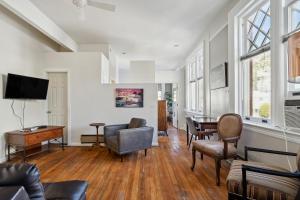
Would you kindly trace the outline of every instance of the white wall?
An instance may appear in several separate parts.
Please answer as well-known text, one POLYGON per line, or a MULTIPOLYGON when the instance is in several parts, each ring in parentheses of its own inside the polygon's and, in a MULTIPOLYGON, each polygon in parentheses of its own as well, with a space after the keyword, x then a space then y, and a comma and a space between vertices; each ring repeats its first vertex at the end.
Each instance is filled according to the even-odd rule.
POLYGON ((153 61, 131 61, 130 64, 130 68, 128 69, 120 69, 119 74, 119 83, 154 83, 155 81, 155 62, 153 61))
POLYGON ((79 52, 102 52, 106 57, 109 61, 109 78, 110 82, 115 83, 119 82, 118 81, 118 71, 117 58, 116 54, 109 44, 80 44, 79 47, 79 52))
MULTIPOLYGON (((148 126, 153 126, 157 131, 157 88, 156 84, 108 84, 104 85, 100 83, 101 58, 99 53, 80 53, 46 53, 43 58, 45 61, 44 70, 68 70, 70 79, 69 81, 70 101, 70 112, 71 128, 70 130, 71 144, 76 145, 80 145, 80 135, 85 134, 94 134, 96 130, 92 127, 88 127, 91 122, 102 122, 109 124, 128 123, 131 117, 137 117, 146 118, 148 126), (115 88, 144 88, 144 108, 115 108, 115 88)), ((158 145, 157 134, 155 130, 153 141, 153 145, 158 145)))
POLYGON ((76 42, 58 26, 48 17, 41 11, 29 0, 21 0, 23 1, 15 0, 0 0, 0 4, 10 10, 16 15, 44 34, 51 39, 70 51, 77 51, 78 46, 76 42))
MULTIPOLYGON (((209 44, 210 48, 209 54, 210 60, 210 66, 209 68, 210 70, 228 61, 228 26, 226 26, 213 38, 212 39, 209 44)), ((229 94, 228 87, 224 87, 226 88, 222 88, 211 90, 210 91, 210 115, 214 117, 217 117, 221 115, 230 111, 229 106, 229 94)))
MULTIPOLYGON (((0 30, 1 34, 0 41, 0 77, 9 73, 13 73, 34 76, 42 76, 41 68, 43 65, 41 58, 42 52, 55 51, 59 49, 58 45, 55 44, 38 31, 34 29, 26 23, 25 23, 9 11, 4 8, 5 7, 0 6, 0 30)), ((0 162, 5 160, 5 145, 4 132, 20 129, 19 121, 14 117, 10 108, 11 100, 6 100, 2 98, 2 82, 0 78, 0 153, 0 162)), ((31 101, 27 103, 25 119, 25 126, 34 126, 48 123, 47 122, 45 106, 45 101, 31 101)), ((19 113, 20 109, 20 102, 16 102, 15 108, 19 113)))

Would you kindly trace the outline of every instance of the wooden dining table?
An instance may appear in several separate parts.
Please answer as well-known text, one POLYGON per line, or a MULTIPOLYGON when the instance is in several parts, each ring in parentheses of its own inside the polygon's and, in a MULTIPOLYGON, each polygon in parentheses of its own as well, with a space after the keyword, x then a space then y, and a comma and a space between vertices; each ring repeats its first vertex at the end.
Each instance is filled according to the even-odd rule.
MULTIPOLYGON (((217 129, 218 122, 216 118, 204 116, 201 116, 197 117, 192 117, 192 119, 196 127, 201 131, 216 129, 217 129)), ((186 123, 187 141, 187 145, 189 145, 189 135, 190 137, 188 125, 186 123)))

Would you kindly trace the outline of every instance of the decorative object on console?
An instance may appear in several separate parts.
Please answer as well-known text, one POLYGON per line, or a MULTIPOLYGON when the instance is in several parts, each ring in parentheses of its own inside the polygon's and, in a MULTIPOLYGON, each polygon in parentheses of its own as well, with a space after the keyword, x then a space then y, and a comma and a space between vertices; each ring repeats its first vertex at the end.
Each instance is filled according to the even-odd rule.
POLYGON ((216 89, 228 87, 228 65, 226 61, 225 63, 215 67, 210 70, 210 80, 211 90, 215 90, 216 89))
POLYGON ((144 106, 144 96, 144 91, 143 89, 125 88, 117 88, 116 91, 116 107, 121 108, 140 108, 144 106))

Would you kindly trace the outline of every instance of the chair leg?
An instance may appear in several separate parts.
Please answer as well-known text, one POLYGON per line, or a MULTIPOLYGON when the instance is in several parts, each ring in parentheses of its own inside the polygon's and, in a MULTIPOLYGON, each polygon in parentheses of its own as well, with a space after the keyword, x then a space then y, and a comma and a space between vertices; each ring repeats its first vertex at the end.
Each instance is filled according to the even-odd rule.
POLYGON ((123 162, 123 155, 121 155, 121 162, 123 162))
POLYGON ((147 155, 147 149, 145 149, 145 158, 147 155))
POLYGON ((201 151, 201 160, 203 160, 203 153, 201 151))
POLYGON ((189 144, 188 149, 190 149, 190 146, 194 135, 191 135, 190 141, 189 144))
POLYGON ((217 159, 215 159, 216 174, 216 185, 219 186, 220 184, 220 174, 221 164, 221 160, 217 159))
POLYGON ((193 147, 192 152, 192 158, 193 162, 192 160, 193 164, 192 162, 192 168, 191 166, 192 172, 194 170, 196 161, 196 151, 193 147))

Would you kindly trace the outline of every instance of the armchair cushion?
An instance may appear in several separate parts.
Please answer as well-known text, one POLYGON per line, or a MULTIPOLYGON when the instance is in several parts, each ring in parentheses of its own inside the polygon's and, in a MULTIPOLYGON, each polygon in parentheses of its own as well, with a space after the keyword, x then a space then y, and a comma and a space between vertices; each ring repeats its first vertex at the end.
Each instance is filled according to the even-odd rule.
MULTIPOLYGON (((213 157, 223 158, 224 156, 224 142, 220 141, 201 140, 196 140, 198 141, 193 141, 193 149, 213 157)), ((234 145, 235 144, 229 143, 228 144, 228 150, 227 157, 229 158, 234 156, 237 154, 237 150, 234 145)))
POLYGON ((130 122, 128 127, 129 129, 136 128, 145 127, 146 125, 146 121, 145 119, 137 118, 132 118, 130 122))
POLYGON ((43 184, 45 189, 45 195, 47 200, 65 199, 72 200, 81 200, 85 199, 85 194, 88 186, 86 182, 84 181, 64 181, 66 182, 49 183, 45 183, 43 184))
MULTIPOLYGON (((300 186, 300 180, 298 179, 289 178, 270 175, 257 173, 253 172, 247 172, 248 193, 248 197, 259 200, 266 199, 280 200, 281 199, 294 200, 297 194, 297 192, 300 186), (286 198, 280 198, 284 196, 286 198)), ((268 169, 286 172, 288 171, 279 167, 271 166, 266 164, 255 162, 243 161, 239 161, 235 160, 232 164, 229 174, 227 178, 227 188, 229 192, 242 195, 242 171, 241 169, 243 164, 245 165, 257 167, 265 169, 268 169)))

